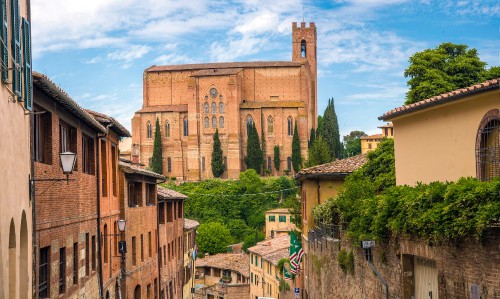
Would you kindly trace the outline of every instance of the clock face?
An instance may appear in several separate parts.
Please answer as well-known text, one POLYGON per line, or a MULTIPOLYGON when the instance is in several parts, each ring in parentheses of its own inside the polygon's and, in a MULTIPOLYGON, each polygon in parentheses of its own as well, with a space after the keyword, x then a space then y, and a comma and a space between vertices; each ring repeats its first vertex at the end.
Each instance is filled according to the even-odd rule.
POLYGON ((218 93, 216 88, 211 88, 210 91, 210 95, 213 99, 214 98, 217 96, 217 92, 218 93))

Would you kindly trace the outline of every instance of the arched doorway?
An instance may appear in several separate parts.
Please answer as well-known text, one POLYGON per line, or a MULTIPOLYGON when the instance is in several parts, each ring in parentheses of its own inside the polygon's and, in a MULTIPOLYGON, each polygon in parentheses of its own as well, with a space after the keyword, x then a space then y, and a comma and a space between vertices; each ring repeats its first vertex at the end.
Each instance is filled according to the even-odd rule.
POLYGON ((134 290, 134 299, 141 299, 141 286, 139 285, 137 285, 134 290))
POLYGON ((12 217, 10 224, 9 235, 9 271, 8 269, 9 275, 9 298, 16 298, 16 271, 17 260, 16 257, 16 242, 15 225, 12 217))
POLYGON ((29 278, 28 259, 29 259, 28 252, 28 229, 26 215, 25 211, 23 209, 21 221, 20 236, 20 245, 19 268, 19 293, 20 299, 28 299, 28 292, 30 288, 29 278))

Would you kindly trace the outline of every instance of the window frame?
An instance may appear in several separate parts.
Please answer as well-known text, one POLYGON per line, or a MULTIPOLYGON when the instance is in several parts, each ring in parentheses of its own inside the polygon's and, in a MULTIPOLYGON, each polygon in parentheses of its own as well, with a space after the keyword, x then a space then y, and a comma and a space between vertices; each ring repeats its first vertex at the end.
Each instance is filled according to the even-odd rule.
POLYGON ((489 181, 500 175, 500 109, 492 109, 484 115, 478 127, 476 139, 476 150, 475 154, 476 160, 476 177, 482 181, 489 181))

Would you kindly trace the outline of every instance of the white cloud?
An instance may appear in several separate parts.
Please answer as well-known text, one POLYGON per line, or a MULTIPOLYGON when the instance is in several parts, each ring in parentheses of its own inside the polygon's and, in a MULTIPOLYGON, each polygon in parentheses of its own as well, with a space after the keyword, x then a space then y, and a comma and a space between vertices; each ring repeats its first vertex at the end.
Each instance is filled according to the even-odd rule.
POLYGON ((136 59, 138 59, 150 52, 151 49, 152 48, 146 45, 133 45, 124 49, 112 52, 107 55, 108 59, 113 60, 122 60, 128 63, 136 59))

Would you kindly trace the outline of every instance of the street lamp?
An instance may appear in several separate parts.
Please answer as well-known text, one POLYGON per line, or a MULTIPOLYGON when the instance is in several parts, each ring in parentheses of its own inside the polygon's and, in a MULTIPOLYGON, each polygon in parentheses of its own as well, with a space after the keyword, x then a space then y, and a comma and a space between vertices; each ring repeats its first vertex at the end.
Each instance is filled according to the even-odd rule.
POLYGON ((125 230, 126 220, 121 219, 121 220, 116 221, 118 222, 118 228, 120 232, 124 232, 125 230))
POLYGON ((44 181, 55 181, 53 182, 62 181, 67 181, 68 184, 70 180, 75 180, 73 179, 69 179, 69 174, 71 174, 74 168, 74 167, 76 160, 76 154, 72 152, 63 152, 61 153, 60 154, 60 164, 64 174, 66 175, 66 178, 44 178, 40 179, 32 178, 29 179, 30 185, 30 193, 31 195, 34 190, 34 188, 35 182, 44 181))

